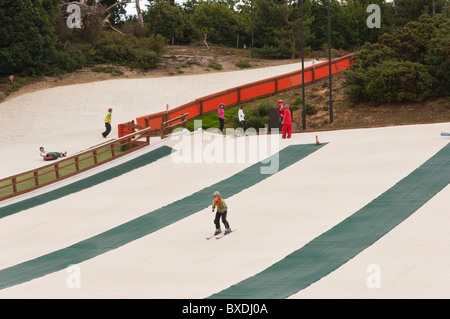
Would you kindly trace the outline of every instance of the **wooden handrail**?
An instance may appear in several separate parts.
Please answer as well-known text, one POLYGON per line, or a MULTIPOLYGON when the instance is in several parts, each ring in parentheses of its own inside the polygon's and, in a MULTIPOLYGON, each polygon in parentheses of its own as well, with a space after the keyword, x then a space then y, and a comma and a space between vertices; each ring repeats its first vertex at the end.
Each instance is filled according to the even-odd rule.
POLYGON ((0 190, 10 187, 12 187, 12 192, 0 197, 0 201, 9 198, 28 192, 61 180, 80 173, 94 167, 98 166, 150 144, 150 134, 151 128, 146 128, 142 130, 83 152, 60 160, 56 164, 54 163, 5 178, 0 180, 0 185, 4 183, 6 185, 0 186, 0 190), (34 185, 21 190, 17 187, 29 181, 34 180, 34 185), (48 176, 50 174, 55 174, 55 178, 43 182, 38 179, 44 176, 48 176), (62 170, 70 167, 74 167, 74 171, 63 175, 62 170), (99 159, 100 155, 110 153, 111 156, 103 160, 99 159), (87 164, 84 168, 79 164, 85 163, 90 160, 94 161, 92 165, 87 164), (127 148, 117 154, 114 149, 118 147, 127 148), (145 138, 145 141, 137 141, 142 138, 145 138), (140 145, 133 147, 137 143, 140 145))

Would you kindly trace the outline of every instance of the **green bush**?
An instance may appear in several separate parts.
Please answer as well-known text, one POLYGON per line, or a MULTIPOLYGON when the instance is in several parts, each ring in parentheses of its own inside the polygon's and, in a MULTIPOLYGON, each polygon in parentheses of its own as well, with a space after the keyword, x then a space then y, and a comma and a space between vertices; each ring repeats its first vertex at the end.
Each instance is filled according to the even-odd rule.
POLYGON ((367 102, 376 104, 402 102, 420 102, 432 96, 447 96, 450 85, 450 43, 449 39, 450 27, 450 10, 432 17, 423 14, 418 21, 412 22, 390 34, 384 34, 376 44, 365 44, 355 56, 356 64, 350 69, 344 72, 344 91, 350 103, 367 102))
POLYGON ((377 66, 370 67, 366 70, 360 69, 351 71, 346 74, 346 80, 349 84, 345 87, 345 93, 351 102, 366 101, 374 104, 404 102, 421 102, 432 95, 432 86, 433 80, 425 66, 419 63, 407 61, 388 60, 383 62, 377 66))
POLYGON ((256 108, 260 116, 264 117, 265 116, 269 116, 270 114, 270 110, 274 108, 274 106, 267 102, 263 102, 263 103, 257 106, 257 108, 256 108))
POLYGON ((208 67, 211 68, 215 69, 216 70, 220 70, 224 67, 220 64, 215 62, 213 62, 209 64, 208 67))
POLYGON ((253 66, 249 63, 244 61, 239 61, 241 62, 237 62, 235 65, 238 67, 243 69, 244 68, 250 68, 253 66))
POLYGON ((264 128, 266 123, 268 123, 269 120, 269 116, 265 115, 261 115, 258 109, 247 109, 249 110, 244 110, 245 116, 245 120, 247 128, 254 128, 255 130, 259 130, 260 128, 264 128))
POLYGON ((58 51, 56 59, 57 61, 56 65, 58 70, 61 70, 67 72, 72 72, 83 67, 87 66, 88 62, 87 61, 88 57, 85 51, 90 49, 90 45, 84 44, 74 44, 69 47, 63 51, 58 51))
POLYGON ((58 51, 56 65, 59 71, 66 72, 71 72, 86 66, 93 66, 99 64, 109 64, 126 66, 146 71, 150 69, 156 68, 161 61, 165 43, 165 39, 160 36, 154 36, 139 38, 132 35, 123 36, 115 32, 108 31, 103 33, 98 41, 92 44, 88 43, 73 43, 66 48, 58 51))
POLYGON ((265 45, 261 48, 254 47, 254 52, 259 55, 266 58, 278 58, 282 57, 282 55, 281 48, 279 47, 265 45))
MULTIPOLYGON (((263 103, 253 109, 247 109, 244 107, 245 120, 247 128, 253 128, 258 131, 260 128, 264 128, 269 121, 269 112, 270 108, 274 108, 268 103, 263 103)), ((238 116, 238 110, 233 119, 235 128, 240 127, 238 116)))

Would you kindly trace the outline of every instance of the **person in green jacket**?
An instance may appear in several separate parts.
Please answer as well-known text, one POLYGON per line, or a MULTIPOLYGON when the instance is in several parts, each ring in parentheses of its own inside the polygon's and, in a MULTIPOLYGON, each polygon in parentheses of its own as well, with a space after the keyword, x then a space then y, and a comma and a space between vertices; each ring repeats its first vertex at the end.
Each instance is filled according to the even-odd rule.
POLYGON ((227 220, 227 206, 225 202, 221 197, 220 192, 216 191, 213 195, 214 198, 212 204, 212 209, 213 213, 214 211, 217 206, 217 211, 215 216, 214 223, 216 227, 216 230, 214 235, 217 235, 221 233, 220 222, 220 218, 222 218, 222 222, 224 225, 226 230, 225 231, 225 235, 231 232, 231 230, 229 224, 227 220))

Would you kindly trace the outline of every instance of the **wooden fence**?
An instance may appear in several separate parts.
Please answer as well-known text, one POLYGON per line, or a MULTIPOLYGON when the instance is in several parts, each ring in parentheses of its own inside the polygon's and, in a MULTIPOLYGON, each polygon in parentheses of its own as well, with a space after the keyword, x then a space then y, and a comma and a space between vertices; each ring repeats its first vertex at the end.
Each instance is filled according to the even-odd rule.
POLYGON ((75 155, 59 160, 51 164, 6 178, 0 180, 0 201, 9 198, 20 195, 50 184, 80 173, 129 153, 137 150, 150 144, 150 136, 151 128, 146 128, 142 130, 75 155))

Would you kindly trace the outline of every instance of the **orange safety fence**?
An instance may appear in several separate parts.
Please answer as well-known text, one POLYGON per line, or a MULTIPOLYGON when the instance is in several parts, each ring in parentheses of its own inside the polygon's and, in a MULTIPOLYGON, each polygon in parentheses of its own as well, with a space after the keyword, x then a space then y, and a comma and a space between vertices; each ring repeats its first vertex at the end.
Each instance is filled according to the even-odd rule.
MULTIPOLYGON (((327 61, 321 63, 293 72, 240 86, 202 97, 193 101, 169 110, 143 116, 136 118, 136 124, 145 127, 151 127, 153 132, 161 130, 162 124, 166 121, 176 118, 183 114, 188 113, 185 119, 192 119, 209 112, 215 111, 222 102, 226 108, 238 105, 245 102, 271 95, 290 89, 302 86, 302 72, 304 72, 304 84, 314 83, 315 81, 329 76, 329 62, 327 61)), ((349 68, 353 64, 353 54, 331 60, 331 74, 335 74, 343 71, 349 68)), ((119 138, 133 132, 126 129, 128 123, 123 124, 119 124, 118 134, 119 138)))

